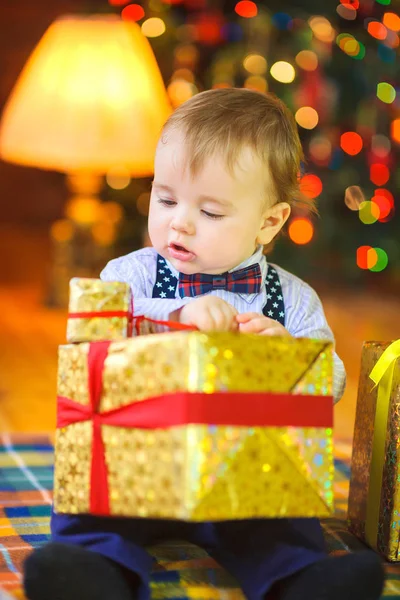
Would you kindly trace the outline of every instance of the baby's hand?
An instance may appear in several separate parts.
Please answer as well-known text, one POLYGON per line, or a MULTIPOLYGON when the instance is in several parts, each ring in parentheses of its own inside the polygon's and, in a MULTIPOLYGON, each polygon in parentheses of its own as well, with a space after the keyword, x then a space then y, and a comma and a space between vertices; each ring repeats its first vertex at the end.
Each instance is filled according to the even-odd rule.
POLYGON ((202 331, 229 331, 238 329, 238 324, 236 320, 237 310, 223 300, 215 296, 207 295, 199 298, 189 303, 174 314, 175 318, 181 323, 195 326, 202 331))
POLYGON ((249 312, 237 315, 236 318, 240 332, 247 333, 254 333, 263 335, 278 336, 284 336, 282 335, 290 336, 290 334, 285 327, 278 322, 261 314, 249 312))

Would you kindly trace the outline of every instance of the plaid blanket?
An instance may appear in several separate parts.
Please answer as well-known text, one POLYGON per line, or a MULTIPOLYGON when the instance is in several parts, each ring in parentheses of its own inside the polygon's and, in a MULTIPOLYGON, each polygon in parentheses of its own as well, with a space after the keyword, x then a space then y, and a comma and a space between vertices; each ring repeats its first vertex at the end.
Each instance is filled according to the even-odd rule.
MULTIPOLYGON (((1 588, 16 598, 22 599, 21 572, 24 560, 31 551, 45 543, 49 538, 49 521, 53 479, 53 447, 48 437, 17 435, 2 435, 0 442, 0 600, 3 598, 1 588)), ((228 600, 243 600, 243 596, 233 579, 215 563, 199 548, 185 544, 175 543, 156 547, 152 551, 161 566, 153 573, 152 594, 155 600, 171 598, 183 600, 209 600, 224 598, 228 600)), ((350 469, 350 443, 337 443, 335 451, 335 479, 336 517, 325 520, 323 524, 329 550, 333 555, 363 549, 363 544, 347 531, 345 521, 350 469)), ((383 598, 400 598, 400 565, 387 565, 387 580, 383 598)))

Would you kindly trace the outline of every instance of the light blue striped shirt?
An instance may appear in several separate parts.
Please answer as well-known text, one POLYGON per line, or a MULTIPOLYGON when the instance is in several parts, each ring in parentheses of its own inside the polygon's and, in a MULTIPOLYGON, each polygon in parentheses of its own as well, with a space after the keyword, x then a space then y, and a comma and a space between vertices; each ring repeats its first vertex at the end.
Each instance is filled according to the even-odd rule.
MULTIPOLYGON (((160 320, 168 320, 169 314, 196 299, 192 297, 180 298, 177 286, 175 299, 151 298, 156 280, 157 262, 157 253, 154 248, 148 247, 110 261, 100 274, 101 279, 108 281, 120 281, 128 283, 131 287, 134 298, 135 315, 145 315, 150 318, 160 320)), ((279 275, 285 307, 285 327, 293 337, 303 337, 330 340, 334 343, 334 336, 327 322, 321 302, 316 292, 306 283, 299 278, 278 266, 273 264, 279 275)), ((262 275, 262 283, 260 292, 256 294, 238 294, 225 290, 214 290, 209 293, 221 298, 236 308, 239 313, 254 312, 262 314, 262 310, 268 300, 265 282, 269 265, 261 247, 254 254, 231 271, 259 262, 262 275)), ((343 363, 335 352, 334 361, 333 394, 336 402, 343 396, 346 377, 343 363)), ((165 261, 175 277, 179 277, 179 274, 169 261, 165 261)))

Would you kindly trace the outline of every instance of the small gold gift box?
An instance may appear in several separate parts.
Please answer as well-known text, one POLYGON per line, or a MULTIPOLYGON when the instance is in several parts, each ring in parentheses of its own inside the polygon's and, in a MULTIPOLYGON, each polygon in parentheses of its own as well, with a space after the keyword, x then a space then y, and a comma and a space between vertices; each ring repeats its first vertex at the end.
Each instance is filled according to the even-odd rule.
POLYGON ((258 518, 327 516, 331 513, 333 501, 332 422, 332 346, 328 341, 225 333, 180 332, 149 335, 115 342, 100 342, 61 346, 59 350, 58 394, 58 428, 56 437, 55 508, 57 512, 181 519, 195 521, 258 518))
POLYGON ((67 326, 67 342, 79 342, 105 340, 115 340, 131 336, 131 292, 130 287, 127 283, 119 282, 106 282, 99 279, 83 278, 73 278, 70 282, 70 289, 69 310, 67 326))

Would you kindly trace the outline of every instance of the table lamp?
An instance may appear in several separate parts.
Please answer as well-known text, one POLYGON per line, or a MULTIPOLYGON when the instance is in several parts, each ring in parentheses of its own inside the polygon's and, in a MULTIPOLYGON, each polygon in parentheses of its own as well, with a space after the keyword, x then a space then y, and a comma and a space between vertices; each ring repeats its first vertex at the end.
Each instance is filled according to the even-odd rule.
POLYGON ((97 15, 73 15, 60 18, 52 23, 30 56, 19 77, 5 107, 0 124, 0 157, 6 161, 22 165, 65 172, 72 195, 65 209, 69 217, 87 224, 95 220, 100 204, 98 196, 103 182, 102 176, 112 172, 122 171, 132 177, 146 177, 152 174, 155 149, 162 126, 172 111, 160 72, 149 42, 135 22, 121 20, 117 15, 97 15))

